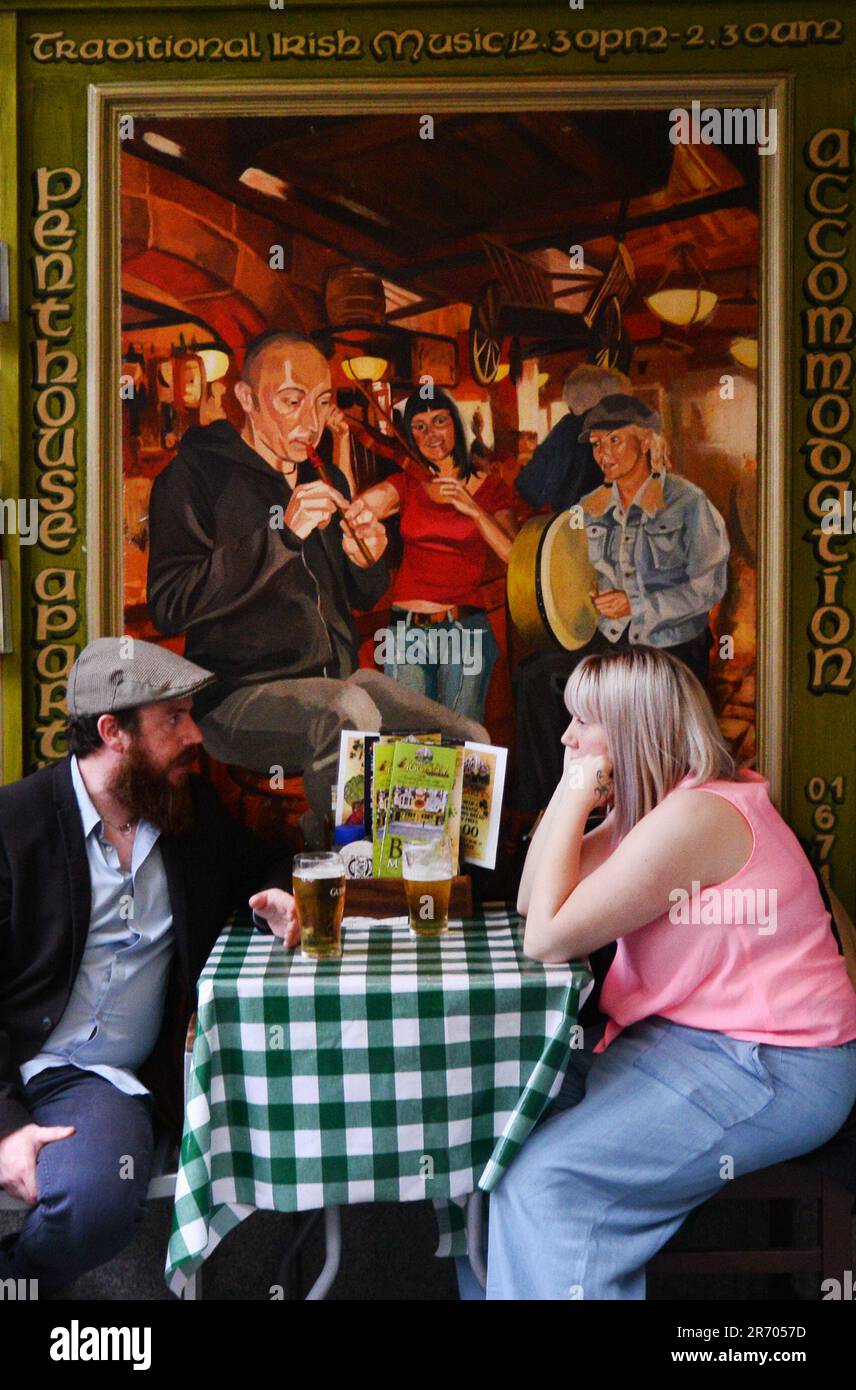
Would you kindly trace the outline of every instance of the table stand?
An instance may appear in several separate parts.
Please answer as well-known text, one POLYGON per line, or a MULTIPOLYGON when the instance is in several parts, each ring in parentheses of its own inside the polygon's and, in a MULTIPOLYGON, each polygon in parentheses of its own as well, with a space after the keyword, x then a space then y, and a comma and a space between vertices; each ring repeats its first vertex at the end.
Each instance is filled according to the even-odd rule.
MULTIPOLYGON (((323 1216, 325 1257, 322 1269, 303 1301, 319 1301, 325 1299, 339 1271, 342 1251, 341 1207, 331 1206, 313 1213, 302 1225, 283 1256, 278 1273, 278 1283, 285 1289, 290 1283, 292 1267, 298 1253, 308 1237, 318 1226, 323 1216)), ((470 1267, 482 1288, 486 1287, 486 1268, 483 1256, 484 1205, 483 1192, 477 1191, 468 1195, 466 1202, 466 1227, 470 1267)))

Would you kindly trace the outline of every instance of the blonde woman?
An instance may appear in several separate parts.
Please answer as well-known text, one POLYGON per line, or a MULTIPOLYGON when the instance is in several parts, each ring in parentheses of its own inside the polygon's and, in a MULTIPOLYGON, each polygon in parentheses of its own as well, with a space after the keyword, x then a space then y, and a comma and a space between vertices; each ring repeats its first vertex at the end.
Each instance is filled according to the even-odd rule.
POLYGON ((564 718, 561 695, 566 680, 583 656, 649 645, 679 657, 706 686, 711 643, 710 613, 726 591, 729 544, 724 520, 700 488, 672 472, 661 417, 638 398, 619 392, 604 397, 585 415, 580 440, 590 444, 604 483, 580 499, 589 557, 596 572, 597 627, 587 646, 574 653, 550 654, 520 666, 515 676, 517 746, 527 773, 518 790, 518 809, 531 813, 542 809, 559 776, 558 741, 564 718))
POLYGON ((579 441, 583 419, 605 396, 632 391, 632 386, 628 377, 615 368, 605 368, 586 363, 575 367, 565 379, 562 395, 569 411, 552 428, 517 475, 514 486, 521 498, 538 512, 547 507, 556 514, 580 502, 581 498, 600 483, 601 477, 588 443, 579 441))
POLYGON ((593 597, 599 616, 595 650, 647 644, 679 658, 706 684, 709 649, 713 640, 709 627, 710 611, 726 591, 729 545, 724 521, 702 490, 684 478, 673 475, 660 415, 632 396, 619 393, 606 397, 586 415, 580 439, 590 443, 604 483, 581 500, 586 529, 589 557, 597 572, 597 591, 593 597))
POLYGON ((568 681, 564 773, 529 849, 517 906, 526 919, 525 951, 543 962, 579 959, 612 940, 618 947, 601 992, 600 1009, 607 1019, 573 1056, 559 1111, 531 1135, 491 1198, 487 1293, 494 1299, 643 1299, 646 1264, 696 1206, 721 1189, 721 1181, 816 1149, 840 1129, 856 1101, 856 999, 812 870, 798 842, 770 802, 767 782, 754 772, 736 773, 701 685, 682 663, 662 651, 640 647, 583 661, 568 681), (585 834, 586 821, 598 805, 609 808, 599 827, 585 834))

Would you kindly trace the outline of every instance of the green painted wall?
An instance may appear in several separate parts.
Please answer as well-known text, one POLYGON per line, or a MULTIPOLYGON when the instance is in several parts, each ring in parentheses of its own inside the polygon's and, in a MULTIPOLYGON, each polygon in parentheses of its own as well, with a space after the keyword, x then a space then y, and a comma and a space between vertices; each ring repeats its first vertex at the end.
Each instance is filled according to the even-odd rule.
MULTIPOLYGON (((810 401, 801 387, 803 281, 812 263, 804 241, 813 218, 803 202, 810 177, 802 151, 812 135, 829 126, 853 133, 856 108, 856 6, 851 0, 817 4, 794 0, 766 3, 586 3, 582 10, 559 4, 377 6, 361 3, 277 7, 220 3, 200 9, 190 0, 173 0, 172 5, 86 5, 76 0, 34 2, 0 18, 0 150, 5 172, 0 187, 1 236, 11 243, 23 310, 32 300, 32 282, 14 245, 26 246, 32 226, 32 172, 40 166, 72 166, 86 174, 86 88, 89 83, 274 78, 290 81, 327 76, 392 79, 492 76, 504 84, 524 75, 674 77, 675 102, 680 103, 682 75, 784 73, 794 82, 793 301, 789 307, 790 341, 780 346, 792 355, 790 614, 790 739, 786 754, 788 807, 793 826, 804 836, 832 835, 824 844, 835 885, 852 909, 856 897, 856 747, 851 679, 838 692, 812 693, 809 689, 809 625, 819 604, 818 567, 807 533, 818 524, 806 515, 805 498, 811 482, 802 450, 810 401), (244 61, 35 61, 33 35, 59 32, 68 40, 166 35, 190 37, 254 35, 254 56, 244 61), (498 56, 433 57, 426 43, 417 60, 380 59, 372 49, 372 36, 385 29, 410 29, 439 35, 467 33, 500 31, 514 51, 498 56), (330 34, 340 30, 359 37, 359 58, 271 60, 270 34, 330 34), (823 23, 816 42, 790 42, 800 31, 785 26, 797 21, 823 23), (823 779, 812 790, 829 810, 818 815, 805 790, 811 778, 823 779), (18 61, 17 111, 11 81, 18 61), (14 179, 17 142, 20 160, 19 177, 14 179)), ((56 563, 82 572, 85 565, 85 200, 70 209, 77 230, 71 346, 80 359, 76 513, 79 531, 71 550, 57 559, 33 548, 23 555, 22 660, 4 657, 5 776, 15 775, 20 734, 15 705, 22 708, 25 731, 34 724, 31 585, 38 570, 56 563)), ((4 486, 14 476, 12 416, 17 391, 16 354, 24 384, 30 381, 27 313, 18 313, 16 330, 0 329, 4 486)), ((834 602, 852 615, 854 609, 853 536, 839 538, 845 556, 834 602)), ((21 424, 24 493, 32 495, 35 468, 30 443, 32 392, 26 391, 21 424)), ((843 268, 853 276, 855 239, 848 216, 843 268)), ((74 642, 86 640, 83 609, 74 642)), ((849 203, 856 188, 851 151, 849 203)), ((31 762, 34 748, 28 739, 24 763, 31 762)), ((850 632, 844 641, 851 653, 856 645, 850 632)), ((853 429, 841 437, 854 444, 853 429)), ((855 302, 851 287, 843 302, 855 302)))

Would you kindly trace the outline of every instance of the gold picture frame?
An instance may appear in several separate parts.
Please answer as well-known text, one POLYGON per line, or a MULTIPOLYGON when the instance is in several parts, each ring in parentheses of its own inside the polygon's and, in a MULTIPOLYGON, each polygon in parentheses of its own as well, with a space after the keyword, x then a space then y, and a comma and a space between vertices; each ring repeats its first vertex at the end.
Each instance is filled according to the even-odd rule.
POLYGON ((87 436, 88 631, 90 639, 123 631, 120 273, 119 118, 341 114, 343 108, 366 113, 434 113, 529 110, 643 110, 701 103, 775 108, 779 143, 775 157, 760 160, 761 261, 759 283, 758 524, 757 609, 757 761, 780 811, 787 816, 785 767, 789 694, 789 469, 791 346, 789 326, 793 291, 789 254, 792 214, 789 197, 793 159, 793 78, 783 73, 735 77, 627 78, 521 78, 505 85, 492 78, 461 80, 330 80, 92 84, 88 91, 87 436))

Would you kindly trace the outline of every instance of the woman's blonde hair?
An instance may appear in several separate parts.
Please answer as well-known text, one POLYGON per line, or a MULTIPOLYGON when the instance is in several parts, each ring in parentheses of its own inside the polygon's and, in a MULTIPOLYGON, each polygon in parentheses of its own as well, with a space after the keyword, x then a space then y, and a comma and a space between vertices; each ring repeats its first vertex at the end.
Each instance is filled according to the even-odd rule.
POLYGON ((665 434, 654 430, 637 425, 631 425, 624 427, 639 440, 643 450, 647 453, 648 463, 652 473, 662 473, 671 471, 672 466, 668 441, 665 434))
POLYGON ((643 646, 633 646, 613 653, 592 655, 581 660, 567 682, 564 699, 570 713, 604 728, 613 765, 615 826, 622 837, 686 777, 693 786, 715 779, 736 780, 737 766, 725 743, 706 693, 697 678, 683 663, 665 651, 643 646))

